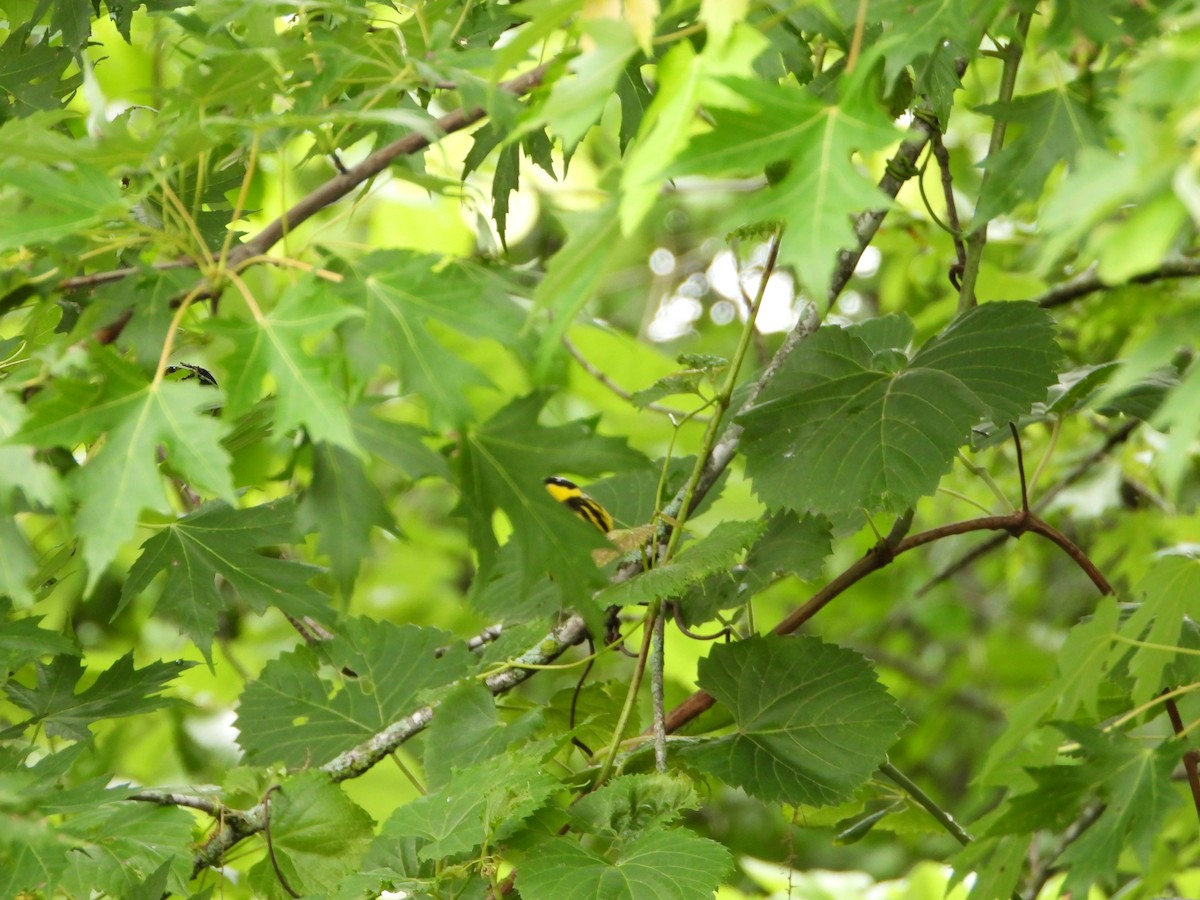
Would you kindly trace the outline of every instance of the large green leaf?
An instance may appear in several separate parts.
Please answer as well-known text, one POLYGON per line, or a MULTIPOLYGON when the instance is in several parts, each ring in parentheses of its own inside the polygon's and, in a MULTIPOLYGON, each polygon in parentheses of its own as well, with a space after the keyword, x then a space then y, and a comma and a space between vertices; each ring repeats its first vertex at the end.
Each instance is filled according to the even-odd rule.
POLYGON ((213 634, 217 632, 218 616, 229 604, 220 591, 219 578, 229 583, 249 607, 260 615, 274 607, 298 618, 311 618, 328 623, 333 614, 327 597, 308 583, 321 570, 303 563, 262 554, 260 549, 287 543, 296 537, 294 504, 283 499, 242 510, 220 503, 209 504, 182 518, 165 525, 145 543, 122 588, 121 608, 147 588, 161 572, 167 576, 157 605, 160 612, 176 620, 208 658, 213 634))
POLYGON ((42 724, 50 735, 78 741, 91 740, 90 727, 97 720, 135 715, 183 702, 175 698, 160 696, 167 683, 195 664, 186 661, 154 662, 135 670, 132 650, 116 661, 89 686, 77 693, 79 683, 84 674, 83 664, 76 655, 59 655, 47 664, 36 664, 36 683, 31 688, 12 680, 5 688, 10 700, 30 714, 28 719, 3 733, 11 738, 31 725, 42 724))
POLYGON ((292 889, 307 895, 332 889, 343 875, 355 870, 370 845, 374 830, 371 818, 322 772, 305 772, 290 779, 269 796, 271 849, 273 861, 263 860, 250 872, 251 882, 262 887, 268 886, 273 895, 283 895, 279 890, 275 865, 292 889))
POLYGON ((304 344, 327 336, 336 325, 356 315, 358 310, 331 300, 332 292, 305 281, 287 290, 278 306, 267 314, 248 322, 213 320, 206 327, 233 340, 234 352, 224 358, 228 375, 221 381, 226 393, 226 414, 233 418, 251 409, 263 396, 265 378, 270 378, 276 390, 276 427, 283 432, 304 428, 312 439, 333 443, 357 453, 359 449, 347 412, 348 398, 334 383, 328 372, 329 362, 309 352, 304 344))
POLYGON ((361 459, 338 446, 319 442, 313 449, 313 478, 297 508, 297 521, 301 530, 318 534, 320 551, 330 557, 333 576, 344 594, 349 595, 363 559, 370 553, 370 534, 373 527, 394 531, 395 522, 380 493, 368 476, 361 459))
POLYGON ((869 152, 894 142, 897 136, 894 126, 874 101, 850 95, 837 105, 829 106, 808 90, 791 85, 778 86, 738 79, 727 83, 740 104, 739 108, 713 109, 714 129, 693 139, 670 172, 711 176, 760 174, 771 164, 788 161, 788 173, 774 185, 743 198, 735 207, 736 225, 746 225, 779 218, 786 224, 782 258, 795 266, 810 295, 823 298, 840 249, 856 242, 851 216, 864 209, 881 206, 887 201, 872 182, 851 161, 852 152, 869 152))
POLYGON ((1011 211, 1021 202, 1038 199, 1049 173, 1065 162, 1069 165, 1084 146, 1103 147, 1105 134, 1095 104, 1096 90, 1108 82, 1090 75, 1085 83, 1074 82, 1053 89, 1017 98, 1007 104, 990 104, 978 110, 1021 128, 1020 133, 998 152, 983 161, 990 177, 980 197, 973 221, 979 223, 1011 211))
POLYGON ((866 507, 900 510, 934 490, 973 426, 983 418, 1003 422, 1016 419, 1055 382, 1054 368, 1059 355, 1048 315, 1030 303, 994 303, 975 308, 959 318, 910 358, 906 356, 908 329, 895 327, 902 319, 883 320, 880 327, 821 328, 791 355, 756 405, 740 418, 746 427, 742 444, 756 492, 769 507, 838 514, 866 507))
POLYGON ((1171 773, 1183 749, 1170 743, 1152 746, 1121 733, 1108 733, 1069 723, 1059 723, 1055 726, 1079 746, 1071 762, 1029 770, 1036 789, 1009 799, 990 829, 991 835, 1028 833, 1043 828, 1066 828, 1082 810, 1085 801, 1101 800, 1104 805, 1098 820, 1069 845, 1060 860, 1068 874, 1064 889, 1074 896, 1085 896, 1091 883, 1114 876, 1124 847, 1132 847, 1144 865, 1154 846, 1166 811, 1180 801, 1171 784, 1171 773))
POLYGON ((555 838, 539 846, 537 854, 526 859, 519 870, 518 885, 522 896, 531 900, 640 900, 647 897, 710 897, 732 864, 729 851, 716 842, 702 838, 685 829, 648 831, 621 845, 615 852, 606 855, 566 838, 555 838))
POLYGON ((292 767, 323 762, 378 732, 419 705, 422 691, 449 683, 465 674, 468 656, 460 645, 436 657, 434 652, 452 639, 443 631, 350 618, 340 623, 338 635, 321 646, 321 653, 355 674, 328 681, 319 676, 321 655, 305 645, 267 664, 259 678, 249 684, 241 696, 238 715, 239 741, 250 761, 261 763, 281 762, 292 767))
POLYGON ((906 719, 862 656, 811 637, 768 636, 716 647, 699 665, 699 685, 734 715, 734 732, 682 750, 684 757, 699 768, 768 802, 814 805, 837 803, 849 799, 883 762, 906 719))
POLYGON ((361 309, 362 315, 345 327, 353 366, 363 380, 373 377, 381 366, 389 367, 400 376, 403 390, 421 396, 433 421, 457 426, 471 417, 471 409, 464 392, 467 387, 490 384, 490 380, 469 361, 469 354, 450 350, 429 327, 434 322, 474 339, 490 339, 514 346, 525 317, 508 297, 501 281, 482 267, 459 261, 443 262, 434 256, 400 251, 379 251, 349 265, 352 277, 337 291, 361 309))
POLYGON ((498 508, 510 518, 524 586, 528 586, 549 571, 571 598, 580 598, 587 588, 603 582, 589 554, 593 548, 608 546, 596 529, 550 498, 541 482, 548 475, 581 473, 587 475, 647 466, 646 458, 630 448, 623 439, 596 435, 594 421, 578 421, 551 428, 537 424, 546 396, 531 395, 512 402, 485 423, 465 434, 457 461, 462 495, 459 510, 467 516, 473 541, 486 567, 491 565, 498 547, 492 517, 498 508))
POLYGON ((142 509, 164 510, 168 503, 159 471, 160 448, 170 469, 179 474, 192 489, 232 501, 233 487, 229 471, 229 455, 220 442, 228 427, 210 413, 213 393, 194 382, 147 382, 140 371, 108 350, 98 349, 94 357, 105 378, 97 385, 64 379, 33 406, 29 417, 10 441, 41 447, 62 446, 68 448, 106 432, 105 440, 98 452, 72 474, 70 481, 81 502, 75 526, 83 541, 83 559, 88 565, 88 590, 94 586, 123 543, 131 536, 142 509))

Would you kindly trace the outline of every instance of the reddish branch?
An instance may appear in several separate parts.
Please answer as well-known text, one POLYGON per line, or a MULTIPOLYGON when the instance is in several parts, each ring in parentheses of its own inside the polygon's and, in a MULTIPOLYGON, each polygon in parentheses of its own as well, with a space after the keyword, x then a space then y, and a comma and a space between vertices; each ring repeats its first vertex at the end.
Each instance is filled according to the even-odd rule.
MULTIPOLYGON (((902 536, 907 529, 903 516, 889 535, 880 541, 855 563, 830 582, 777 626, 773 632, 782 635, 793 633, 844 591, 868 575, 891 564, 895 558, 913 549, 945 538, 977 531, 1001 531, 1017 538, 1026 533, 1037 534, 1051 541, 1070 556, 1103 594, 1114 593, 1103 575, 1085 554, 1064 535, 1032 513, 1019 510, 1006 515, 989 516, 941 526, 907 537, 902 536)), ((713 705, 715 699, 705 691, 697 691, 670 712, 665 720, 668 733, 677 731, 713 705)))

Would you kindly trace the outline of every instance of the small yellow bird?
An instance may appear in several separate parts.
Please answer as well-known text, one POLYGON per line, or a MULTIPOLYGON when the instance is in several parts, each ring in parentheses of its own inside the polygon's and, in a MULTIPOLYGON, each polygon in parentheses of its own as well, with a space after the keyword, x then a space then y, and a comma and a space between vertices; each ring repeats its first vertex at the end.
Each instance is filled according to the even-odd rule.
POLYGON ((605 534, 613 530, 613 518, 601 504, 582 490, 579 486, 567 479, 557 476, 549 476, 544 479, 544 484, 551 497, 576 512, 579 517, 592 524, 600 531, 605 534))

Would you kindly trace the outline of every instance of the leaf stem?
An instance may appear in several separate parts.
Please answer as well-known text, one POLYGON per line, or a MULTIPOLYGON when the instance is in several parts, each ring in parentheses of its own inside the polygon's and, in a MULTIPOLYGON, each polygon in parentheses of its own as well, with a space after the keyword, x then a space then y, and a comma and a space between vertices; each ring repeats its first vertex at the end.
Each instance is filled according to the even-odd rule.
POLYGON ((971 835, 957 823, 951 815, 940 807, 915 783, 889 762, 884 762, 879 769, 882 774, 893 782, 922 807, 952 836, 962 845, 966 846, 973 841, 971 835))
MULTIPOLYGON (((966 258, 963 268, 958 307, 960 313, 976 305, 975 290, 984 249, 987 239, 987 221, 973 222, 966 243, 966 258)), ((999 105, 1010 103, 1014 94, 1017 74, 1033 15, 1033 11, 1021 11, 1017 17, 1015 33, 1006 46, 1003 52, 1004 61, 997 101, 999 105)), ((988 148, 988 160, 992 159, 1003 147, 1007 125, 1007 110, 1000 109, 994 121, 988 148)), ((989 183, 992 170, 985 168, 980 184, 980 197, 989 183)))

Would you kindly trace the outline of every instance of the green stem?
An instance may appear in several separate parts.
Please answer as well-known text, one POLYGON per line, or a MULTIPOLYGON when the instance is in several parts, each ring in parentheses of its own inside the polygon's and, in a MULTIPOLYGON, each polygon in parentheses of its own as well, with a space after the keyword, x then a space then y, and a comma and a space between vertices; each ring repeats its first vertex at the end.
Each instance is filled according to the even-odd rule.
MULTIPOLYGON (((966 243, 966 259, 963 270, 958 307, 960 314, 976 305, 975 289, 987 236, 987 221, 973 222, 966 243)), ((1016 31, 1003 52, 1004 61, 997 103, 1002 106, 1011 102, 1014 93, 1018 67, 1022 57, 1033 13, 1021 12, 1017 16, 1016 31)), ((1007 125, 1007 111, 1000 109, 993 125, 987 158, 992 159, 1003 147, 1007 125)), ((980 187, 981 198, 990 179, 991 171, 985 168, 980 187)))
POLYGON ((594 788, 604 784, 611 773, 620 748, 622 739, 631 715, 645 670, 651 644, 654 620, 661 614, 661 601, 655 600, 648 605, 646 616, 642 643, 638 656, 636 665, 609 749, 601 769, 593 783, 594 788))
POLYGON ((884 762, 880 767, 880 772, 892 781, 921 806, 949 833, 964 847, 974 840, 953 818, 949 813, 942 809, 915 783, 889 762, 884 762))
POLYGON ((664 559, 671 559, 676 551, 683 535, 684 525, 691 510, 694 496, 710 454, 715 446, 722 427, 722 420, 729 407, 740 369, 752 342, 757 314, 760 308, 768 281, 775 268, 782 234, 782 226, 778 226, 773 236, 758 288, 730 364, 726 379, 713 400, 714 412, 708 424, 692 471, 681 495, 680 508, 667 510, 675 518, 664 559))

